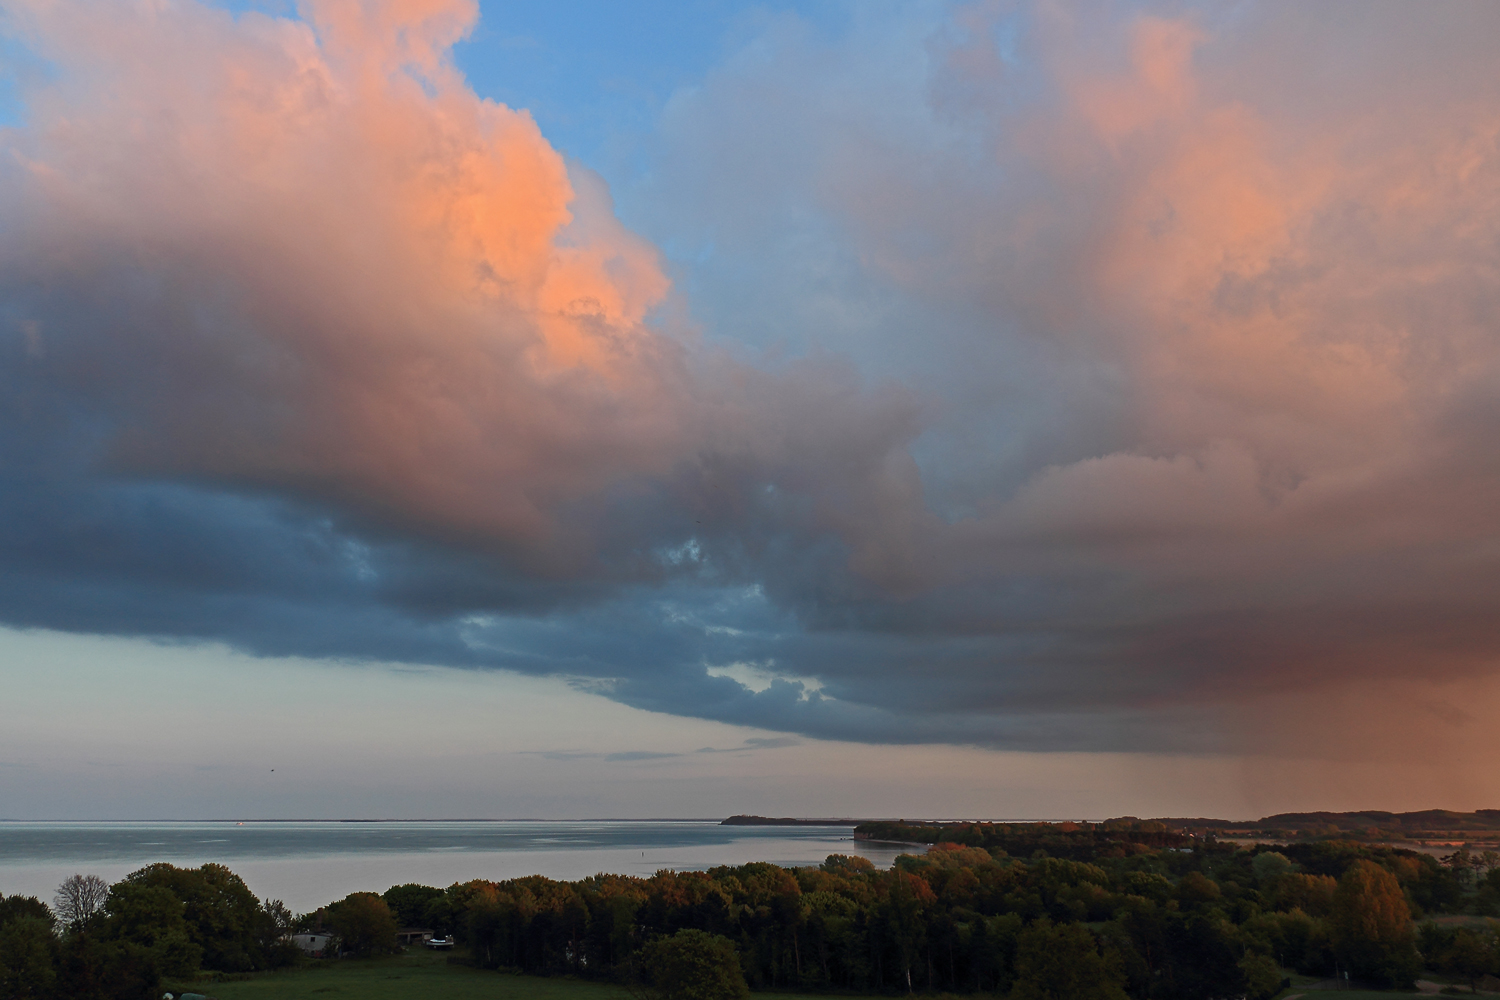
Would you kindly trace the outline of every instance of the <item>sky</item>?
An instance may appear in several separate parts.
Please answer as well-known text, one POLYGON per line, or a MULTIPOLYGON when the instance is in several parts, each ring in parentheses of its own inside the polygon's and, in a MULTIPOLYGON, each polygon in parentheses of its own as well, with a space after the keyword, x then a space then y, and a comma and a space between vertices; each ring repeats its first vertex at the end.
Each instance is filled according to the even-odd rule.
POLYGON ((724 816, 730 814, 971 817, 1258 816, 1289 809, 1474 809, 1500 803, 1500 451, 1500 83, 1490 62, 1500 9, 1488 1, 1390 2, 680 2, 0 0, 0 819, 724 816))

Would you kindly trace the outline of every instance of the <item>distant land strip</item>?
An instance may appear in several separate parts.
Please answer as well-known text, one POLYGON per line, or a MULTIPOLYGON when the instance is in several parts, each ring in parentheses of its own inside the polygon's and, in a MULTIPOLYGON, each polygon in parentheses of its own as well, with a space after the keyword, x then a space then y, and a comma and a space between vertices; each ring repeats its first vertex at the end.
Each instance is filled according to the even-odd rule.
POLYGON ((1250 821, 1234 821, 1206 818, 1166 818, 1145 820, 1131 816, 1096 822, 983 822, 907 820, 862 822, 855 826, 854 837, 860 840, 931 844, 946 843, 1028 852, 1039 849, 1051 852, 1062 846, 1089 852, 1106 844, 1133 845, 1135 850, 1180 847, 1197 838, 1257 839, 1263 841, 1322 841, 1327 840, 1459 844, 1500 839, 1500 810, 1485 809, 1469 813, 1440 810, 1393 813, 1380 811, 1285 813, 1250 821))
POLYGON ((852 819, 836 819, 826 818, 822 819, 776 818, 742 814, 729 817, 723 820, 720 825, 733 826, 838 826, 857 827, 863 821, 852 819))

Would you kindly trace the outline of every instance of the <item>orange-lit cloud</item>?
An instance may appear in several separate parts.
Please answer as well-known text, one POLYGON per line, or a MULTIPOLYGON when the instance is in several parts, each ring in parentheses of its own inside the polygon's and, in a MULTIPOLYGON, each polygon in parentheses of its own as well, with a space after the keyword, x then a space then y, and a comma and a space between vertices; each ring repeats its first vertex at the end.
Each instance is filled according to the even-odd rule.
MULTIPOLYGON (((477 97, 447 57, 478 15, 472 2, 323 0, 286 19, 193 4, 9 4, 12 28, 58 69, 26 94, 27 125, 7 132, 1 255, 15 330, 16 440, 91 474, 305 504, 332 525, 305 549, 354 575, 349 605, 413 615, 410 654, 578 676, 638 705, 843 737, 1010 745, 1235 750, 1254 744, 1256 711, 1299 720, 1297 698, 1396 701, 1492 677, 1500 660, 1500 473, 1492 444, 1500 430, 1500 97, 1486 46, 1500 15, 1469 5, 1428 20, 1380 4, 1351 30, 1338 12, 1277 3, 1163 12, 1146 5, 974 4, 939 14, 872 13, 831 44, 785 20, 668 107, 661 129, 658 226, 711 237, 730 277, 752 285, 708 321, 719 338, 789 330, 804 359, 759 365, 672 320, 674 291, 653 245, 620 225, 602 179, 559 155, 527 114, 477 97)), ((1457 716, 1421 714, 1412 746, 1458 746, 1430 737, 1457 716)))
POLYGON ((652 248, 623 229, 588 171, 571 173, 528 114, 477 98, 447 62, 447 48, 473 26, 473 2, 309 3, 304 23, 193 5, 23 4, 14 14, 62 72, 63 83, 36 96, 31 126, 12 143, 24 163, 29 247, 72 268, 112 268, 125 259, 194 295, 211 284, 219 303, 156 334, 173 355, 201 351, 240 399, 160 400, 162 412, 142 419, 122 445, 126 465, 306 486, 438 526, 513 540, 547 535, 554 506, 631 474, 660 474, 681 452, 684 397, 672 342, 642 322, 670 290, 652 248))
MULTIPOLYGON (((956 645, 912 656, 912 676, 948 685, 949 699, 916 681, 901 690, 931 712, 1194 710, 1226 748, 1254 744, 1256 727, 1237 722, 1295 698, 1398 701, 1397 687, 1480 682, 1500 665, 1500 551, 1495 548, 1500 485, 1488 440, 1500 430, 1493 392, 1500 383, 1500 94, 1478 39, 1500 26, 1493 8, 1445 4, 1427 19, 1397 5, 1256 4, 1158 11, 1146 4, 968 4, 926 26, 924 62, 899 62, 884 21, 829 46, 783 31, 671 111, 673 193, 689 199, 723 254, 739 231, 745 260, 769 242, 733 202, 735 189, 754 189, 762 218, 781 197, 757 177, 790 178, 786 214, 811 198, 827 212, 850 264, 843 313, 867 319, 841 340, 873 372, 905 358, 908 380, 930 400, 931 424, 919 442, 925 504, 946 511, 945 523, 918 522, 902 568, 923 595, 865 618, 895 633, 933 631, 956 645), (751 172, 712 142, 725 119, 750 136, 782 128, 795 151, 751 172)), ((861 666, 825 667, 826 691, 858 688, 861 666)), ((1415 718, 1408 750, 1447 726, 1436 713, 1415 718)))

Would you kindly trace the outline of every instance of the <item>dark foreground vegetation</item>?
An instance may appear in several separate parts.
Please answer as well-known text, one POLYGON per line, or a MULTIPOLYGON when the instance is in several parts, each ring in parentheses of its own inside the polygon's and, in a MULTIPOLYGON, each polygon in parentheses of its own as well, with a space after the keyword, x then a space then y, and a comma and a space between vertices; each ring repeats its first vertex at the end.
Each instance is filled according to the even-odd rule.
POLYGON ((1283 990, 1290 969, 1309 976, 1344 976, 1372 987, 1407 987, 1424 970, 1474 984, 1500 972, 1500 902, 1500 867, 1460 850, 1443 860, 1411 851, 1347 842, 1246 846, 1202 840, 1175 843, 1166 831, 1145 823, 1111 831, 1038 824, 966 832, 980 843, 943 842, 880 872, 863 859, 833 855, 820 867, 791 869, 756 863, 701 872, 661 872, 649 879, 607 875, 563 883, 536 876, 502 882, 477 880, 443 888, 409 885, 350 896, 308 915, 294 916, 278 903, 258 901, 238 877, 217 864, 189 870, 154 864, 111 886, 79 877, 64 885, 52 907, 29 897, 0 898, 0 999, 146 1000, 171 985, 291 966, 341 964, 306 958, 292 942, 295 931, 320 930, 335 935, 334 954, 365 958, 398 953, 397 930, 418 926, 457 937, 467 976, 507 971, 619 984, 639 997, 668 1000, 732 1000, 754 990, 896 994, 919 992, 1003 994, 1015 1000, 1201 1000, 1237 997, 1264 1000, 1283 990))

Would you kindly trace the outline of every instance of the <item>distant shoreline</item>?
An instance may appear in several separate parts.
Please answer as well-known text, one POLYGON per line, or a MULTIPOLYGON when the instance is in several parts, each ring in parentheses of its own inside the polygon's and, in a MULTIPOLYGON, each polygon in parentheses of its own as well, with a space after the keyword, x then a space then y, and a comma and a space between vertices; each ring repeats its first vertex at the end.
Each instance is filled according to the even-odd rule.
POLYGON ((721 821, 720 825, 729 826, 779 826, 784 827, 807 826, 826 826, 855 827, 866 821, 851 819, 804 819, 784 817, 776 818, 742 814, 729 817, 721 821))

